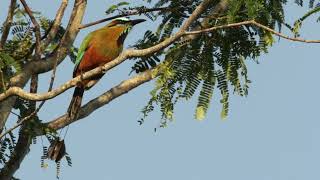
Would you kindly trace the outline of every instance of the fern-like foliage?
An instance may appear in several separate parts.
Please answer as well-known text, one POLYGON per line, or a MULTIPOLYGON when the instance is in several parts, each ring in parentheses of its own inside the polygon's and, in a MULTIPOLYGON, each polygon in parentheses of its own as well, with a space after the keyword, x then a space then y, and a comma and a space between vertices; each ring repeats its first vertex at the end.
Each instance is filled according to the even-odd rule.
MULTIPOLYGON (((273 44, 274 40, 271 33, 251 25, 245 25, 232 28, 218 30, 200 35, 197 38, 190 41, 181 41, 160 52, 147 57, 143 57, 139 59, 135 59, 135 63, 131 69, 137 73, 142 72, 155 66, 160 64, 162 70, 156 82, 155 88, 150 92, 151 96, 150 100, 143 110, 143 118, 138 122, 143 123, 145 119, 158 105, 162 114, 161 127, 166 126, 167 122, 173 119, 174 109, 176 103, 182 100, 188 100, 197 95, 197 106, 195 112, 195 118, 200 120, 205 118, 213 97, 214 90, 218 90, 222 96, 220 100, 222 107, 221 114, 221 118, 227 118, 229 111, 229 97, 231 93, 241 96, 247 96, 249 85, 251 82, 248 77, 248 71, 246 65, 247 60, 256 60, 262 53, 266 53, 269 47, 273 44), (158 61, 163 58, 165 61, 158 61)), ((231 0, 227 13, 210 15, 212 8, 216 5, 216 1, 202 14, 200 20, 192 25, 190 29, 191 30, 202 25, 200 21, 206 19, 207 26, 211 27, 216 26, 253 19, 273 29, 278 28, 281 30, 282 25, 285 24, 283 7, 287 1, 283 0, 275 1, 259 0, 231 0)), ((154 7, 168 7, 171 11, 164 11, 157 14, 161 18, 161 22, 155 32, 147 31, 142 40, 138 41, 135 47, 139 49, 149 47, 164 40, 172 35, 181 26, 185 19, 189 17, 193 11, 201 1, 197 0, 193 1, 159 0, 154 7)))
MULTIPOLYGON (((301 35, 299 33, 299 32, 302 25, 304 21, 313 15, 318 14, 319 14, 320 10, 320 1, 317 2, 317 4, 315 4, 315 0, 310 0, 309 2, 309 6, 310 10, 300 18, 294 22, 294 27, 293 25, 292 31, 296 37, 301 35)), ((303 2, 302 0, 298 1, 296 0, 296 3, 301 6, 303 6, 303 2)), ((318 17, 317 19, 318 23, 320 21, 320 17, 318 17)))

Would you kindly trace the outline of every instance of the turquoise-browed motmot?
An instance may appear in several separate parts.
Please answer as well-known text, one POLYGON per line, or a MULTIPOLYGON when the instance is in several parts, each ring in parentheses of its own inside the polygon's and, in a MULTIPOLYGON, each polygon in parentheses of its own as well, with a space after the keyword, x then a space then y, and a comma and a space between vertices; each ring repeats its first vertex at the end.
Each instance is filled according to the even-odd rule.
MULTIPOLYGON (((125 39, 127 35, 134 25, 146 21, 143 19, 130 20, 127 18, 117 18, 102 28, 94 31, 88 34, 83 41, 79 49, 77 56, 73 73, 73 78, 83 73, 105 64, 113 60, 120 54, 123 49, 123 44, 125 39)), ((70 119, 74 119, 78 117, 78 112, 81 106, 81 103, 84 91, 90 89, 104 74, 100 74, 89 79, 82 81, 76 85, 72 99, 68 109, 68 115, 70 119)))

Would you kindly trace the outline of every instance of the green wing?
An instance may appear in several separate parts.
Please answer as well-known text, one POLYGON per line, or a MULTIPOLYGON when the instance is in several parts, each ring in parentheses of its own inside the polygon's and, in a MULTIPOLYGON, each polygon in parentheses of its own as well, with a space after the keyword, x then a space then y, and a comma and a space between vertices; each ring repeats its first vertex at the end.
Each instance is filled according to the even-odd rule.
POLYGON ((92 33, 91 33, 89 34, 88 34, 82 42, 78 51, 76 60, 75 65, 75 66, 74 70, 75 72, 78 67, 85 53, 89 46, 90 42, 92 38, 92 33))

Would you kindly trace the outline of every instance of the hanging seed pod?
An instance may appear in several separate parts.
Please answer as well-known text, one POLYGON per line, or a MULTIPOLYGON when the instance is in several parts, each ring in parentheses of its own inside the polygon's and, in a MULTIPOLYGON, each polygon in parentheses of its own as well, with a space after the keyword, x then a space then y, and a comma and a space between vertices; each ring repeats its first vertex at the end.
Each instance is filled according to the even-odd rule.
POLYGON ((52 142, 48 150, 48 158, 55 161, 55 162, 59 162, 63 157, 66 153, 66 149, 65 147, 64 140, 61 140, 58 138, 52 142))

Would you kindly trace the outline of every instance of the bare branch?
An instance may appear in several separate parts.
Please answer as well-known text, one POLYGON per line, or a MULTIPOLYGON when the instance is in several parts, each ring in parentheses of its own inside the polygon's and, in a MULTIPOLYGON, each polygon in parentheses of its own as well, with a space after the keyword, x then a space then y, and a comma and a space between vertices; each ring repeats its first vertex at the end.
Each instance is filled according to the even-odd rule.
MULTIPOLYGON (((20 126, 33 117, 38 113, 36 112, 39 112, 39 107, 38 109, 37 109, 29 114, 29 115, 21 119, 19 119, 18 123, 9 129, 7 129, 4 133, 0 135, 0 140, 7 134, 11 132, 20 126)), ((40 107, 42 105, 38 106, 40 107)))
POLYGON ((71 120, 69 119, 67 114, 64 115, 46 124, 48 127, 57 130, 66 126, 74 122, 84 118, 88 116, 97 109, 107 104, 116 98, 145 83, 151 80, 157 76, 157 74, 152 70, 148 70, 136 76, 122 82, 118 85, 112 88, 103 94, 84 105, 80 110, 78 119, 71 120))
POLYGON ((36 39, 36 44, 35 57, 36 59, 40 59, 41 55, 41 41, 40 43, 41 39, 40 26, 38 23, 31 10, 25 1, 26 0, 20 0, 20 1, 24 7, 25 10, 29 16, 34 26, 34 30, 36 39))
POLYGON ((209 28, 196 31, 186 32, 185 35, 191 35, 205 33, 214 31, 218 29, 222 29, 227 28, 236 27, 244 25, 247 25, 251 24, 261 28, 274 34, 282 38, 292 41, 307 43, 320 43, 320 40, 307 40, 299 38, 296 38, 290 37, 274 30, 253 20, 249 20, 251 21, 245 21, 237 23, 233 23, 225 25, 217 26, 209 28))
MULTIPOLYGON (((30 93, 37 93, 38 89, 38 82, 39 78, 38 75, 32 75, 30 85, 30 93)), ((30 107, 29 108, 33 110, 36 108, 36 101, 30 103, 30 107)))
POLYGON ((59 29, 62 19, 64 15, 65 10, 68 4, 68 0, 62 0, 61 4, 57 12, 55 17, 54 22, 50 28, 50 32, 49 30, 47 37, 42 42, 42 50, 44 50, 55 37, 59 29))
POLYGON ((88 27, 102 23, 110 20, 122 17, 125 17, 135 15, 141 14, 149 12, 161 11, 165 12, 166 11, 173 11, 174 9, 166 7, 161 7, 163 8, 159 8, 143 9, 134 11, 125 13, 123 14, 117 15, 107 18, 102 19, 91 23, 85 24, 80 26, 79 29, 87 28, 88 27))
POLYGON ((13 20, 14 10, 16 6, 16 1, 18 0, 11 0, 11 2, 9 8, 7 17, 3 25, 2 38, 1 36, 0 45, 0 50, 2 49, 8 37, 10 31, 12 20, 13 20))
MULTIPOLYGON (((226 11, 227 11, 229 3, 229 0, 220 0, 220 2, 213 8, 208 16, 209 17, 203 18, 203 19, 201 23, 192 29, 193 30, 200 30, 204 28, 209 28, 211 26, 210 22, 214 17, 218 17, 220 14, 225 12, 226 11)), ((196 40, 199 36, 199 34, 193 34, 191 35, 190 35, 183 37, 182 41, 191 42, 189 41, 196 40)))

